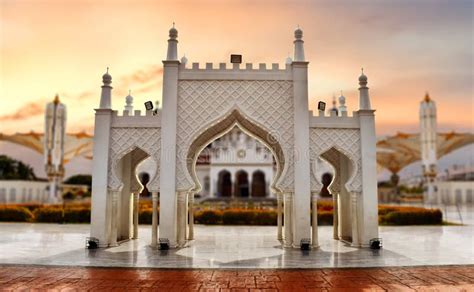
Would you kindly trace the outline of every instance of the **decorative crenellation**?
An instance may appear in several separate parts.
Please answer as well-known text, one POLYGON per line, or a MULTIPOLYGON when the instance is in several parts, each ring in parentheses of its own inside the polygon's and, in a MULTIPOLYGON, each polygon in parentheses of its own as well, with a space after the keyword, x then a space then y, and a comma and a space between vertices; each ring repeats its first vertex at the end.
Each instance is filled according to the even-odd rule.
POLYGON ((135 128, 161 128, 161 108, 155 115, 153 111, 145 111, 145 115, 142 115, 142 111, 138 110, 134 110, 134 115, 129 115, 129 112, 125 109, 120 116, 118 111, 112 111, 112 128, 132 127, 135 128))
POLYGON ((323 111, 319 111, 320 116, 315 116, 312 111, 309 112, 310 122, 310 128, 337 128, 360 129, 360 120, 358 112, 354 111, 352 116, 347 116, 347 111, 345 115, 341 116, 337 115, 333 110, 330 116, 326 116, 323 111))
POLYGON ((133 111, 133 115, 130 115, 130 113, 128 110, 124 110, 120 112, 116 110, 113 110, 112 112, 112 116, 115 117, 138 117, 153 116, 157 117, 161 116, 161 109, 158 109, 158 111, 156 113, 155 110, 146 110, 143 115, 141 110, 135 110, 133 111))
POLYGON ((272 71, 278 71, 287 72, 291 70, 291 64, 285 64, 285 69, 280 69, 280 63, 273 63, 269 66, 265 63, 257 63, 259 64, 247 63, 243 64, 235 63, 230 64, 232 67, 227 68, 228 63, 220 63, 216 64, 212 63, 205 63, 203 67, 201 63, 192 63, 191 68, 187 68, 187 64, 181 62, 180 69, 187 71, 197 71, 201 72, 206 70, 208 71, 210 70, 214 72, 229 71, 249 71, 256 72, 261 71, 265 72, 272 71))

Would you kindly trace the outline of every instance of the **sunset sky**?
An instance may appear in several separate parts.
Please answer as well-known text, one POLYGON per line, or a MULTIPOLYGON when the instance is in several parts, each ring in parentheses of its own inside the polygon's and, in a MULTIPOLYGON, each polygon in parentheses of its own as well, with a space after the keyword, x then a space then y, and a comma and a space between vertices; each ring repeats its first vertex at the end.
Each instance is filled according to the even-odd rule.
POLYGON ((113 107, 122 111, 126 94, 131 88, 137 109, 143 109, 144 101, 161 99, 162 61, 166 54, 168 31, 174 21, 179 32, 178 56, 186 55, 190 62, 227 62, 231 53, 243 54, 243 63, 279 63, 283 66, 288 53, 293 54, 293 32, 297 25, 303 28, 306 58, 309 62, 310 105, 313 109, 319 99, 331 103, 333 93, 338 94, 343 90, 350 112, 358 109, 357 79, 363 66, 368 77, 373 107, 377 110, 377 135, 392 134, 398 131, 418 132, 418 105, 427 90, 437 103, 439 127, 443 130, 473 131, 473 29, 473 2, 469 0, 361 1, 357 0, 315 1, 175 1, 118 1, 54 0, 20 1, 0 0, 0 133, 43 131, 43 114, 45 103, 53 99, 57 92, 68 108, 68 132, 84 130, 92 134, 94 108, 98 106, 102 74, 108 65, 113 79, 113 107))

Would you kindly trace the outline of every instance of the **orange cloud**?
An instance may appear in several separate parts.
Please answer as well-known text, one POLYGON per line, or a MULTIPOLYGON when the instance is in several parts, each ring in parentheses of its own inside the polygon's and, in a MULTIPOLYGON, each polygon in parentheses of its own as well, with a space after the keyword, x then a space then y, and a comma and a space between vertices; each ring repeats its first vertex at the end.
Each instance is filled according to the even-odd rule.
POLYGON ((40 101, 27 103, 25 106, 17 110, 15 113, 7 115, 0 116, 0 121, 15 121, 22 120, 41 115, 44 113, 45 103, 44 99, 40 101))

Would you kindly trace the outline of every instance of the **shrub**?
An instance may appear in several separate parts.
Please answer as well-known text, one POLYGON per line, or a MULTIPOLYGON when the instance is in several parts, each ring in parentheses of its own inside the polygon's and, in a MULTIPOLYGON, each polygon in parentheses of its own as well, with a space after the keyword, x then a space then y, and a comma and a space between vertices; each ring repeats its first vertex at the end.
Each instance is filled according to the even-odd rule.
POLYGON ((333 212, 331 211, 318 210, 318 225, 333 225, 333 212))
POLYGON ((69 208, 64 211, 64 222, 67 223, 90 223, 91 212, 90 208, 69 208))
POLYGON ((43 204, 31 203, 25 203, 23 204, 12 204, 8 206, 13 207, 22 207, 26 208, 30 211, 32 212, 38 208, 44 207, 43 206, 43 204))
POLYGON ((33 214, 34 214, 35 220, 36 222, 49 223, 62 223, 63 221, 63 211, 61 208, 55 207, 42 207, 44 208, 39 208, 35 210, 33 214))
MULTIPOLYGON (((152 218, 153 212, 152 208, 145 208, 139 210, 139 224, 152 224, 152 218)), ((158 225, 159 223, 159 209, 158 211, 158 225)))
POLYGON ((201 224, 214 224, 212 225, 222 224, 223 220, 223 212, 218 210, 204 210, 196 212, 194 218, 196 223, 201 224))
POLYGON ((27 222, 32 221, 33 217, 33 215, 31 211, 24 207, 12 206, 3 206, 5 207, 0 207, 0 221, 5 222, 27 222))
POLYGON ((319 201, 317 202, 318 210, 321 211, 332 211, 333 209, 333 202, 331 201, 319 201))
POLYGON ((229 210, 224 210, 223 214, 222 219, 224 225, 246 225, 251 224, 255 222, 255 210, 247 209, 249 210, 243 209, 227 209, 229 210))
POLYGON ((400 210, 391 212, 379 217, 380 224, 395 225, 425 225, 442 224, 442 212, 438 209, 429 209, 417 208, 419 209, 405 210, 400 210))
POLYGON ((277 225, 277 213, 276 211, 266 210, 259 210, 255 212, 254 220, 253 224, 256 225, 277 225))

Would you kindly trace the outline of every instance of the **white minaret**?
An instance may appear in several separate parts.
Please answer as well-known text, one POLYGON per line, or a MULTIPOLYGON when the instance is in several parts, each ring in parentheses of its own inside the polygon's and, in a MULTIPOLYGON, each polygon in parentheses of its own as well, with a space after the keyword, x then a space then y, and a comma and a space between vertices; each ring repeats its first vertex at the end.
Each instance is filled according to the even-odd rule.
POLYGON ((67 113, 65 105, 59 102, 59 95, 56 95, 54 101, 47 104, 45 114, 44 156, 45 158, 45 168, 49 182, 49 203, 57 203, 62 201, 62 198, 59 186, 64 176, 64 153, 65 133, 67 113))
POLYGON ((422 170, 424 178, 425 188, 425 202, 431 202, 434 200, 434 182, 436 178, 437 148, 437 129, 436 106, 435 102, 430 97, 427 92, 424 99, 420 104, 420 141, 422 164, 422 170))
POLYGON ((110 85, 112 82, 112 78, 108 71, 110 70, 107 66, 107 71, 102 77, 103 84, 102 87, 100 103, 100 109, 110 109, 112 108, 111 103, 111 92, 112 88, 110 85))
POLYGON ((367 86, 368 79, 364 72, 362 67, 361 72, 362 70, 361 75, 359 78, 359 86, 360 84, 359 91, 359 109, 362 110, 370 110, 371 108, 369 93, 369 89, 367 86))
POLYGON ((302 39, 303 37, 303 31, 298 27, 294 33, 295 38, 294 43, 294 60, 292 60, 297 62, 301 61, 305 61, 304 48, 303 46, 304 42, 302 39))
POLYGON ((133 97, 131 95, 131 90, 129 90, 129 93, 127 97, 126 95, 125 102, 126 100, 126 105, 124 106, 124 110, 128 112, 128 115, 133 115, 133 97))
POLYGON ((337 116, 338 114, 338 109, 337 104, 336 97, 333 93, 332 107, 329 111, 330 115, 333 116, 337 116))
POLYGON ((178 60, 178 53, 177 49, 178 39, 177 41, 178 32, 176 28, 175 29, 175 25, 173 22, 173 26, 169 31, 169 38, 168 42, 167 59, 165 60, 178 60))
POLYGON ((339 114, 342 116, 347 116, 347 108, 345 104, 346 103, 346 99, 341 90, 341 96, 339 98, 339 114))

